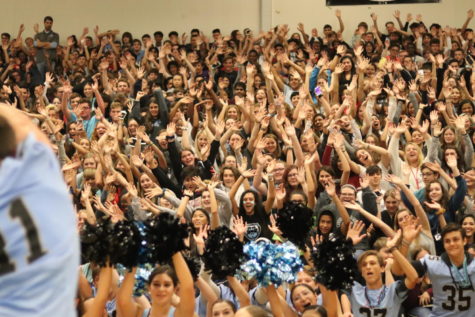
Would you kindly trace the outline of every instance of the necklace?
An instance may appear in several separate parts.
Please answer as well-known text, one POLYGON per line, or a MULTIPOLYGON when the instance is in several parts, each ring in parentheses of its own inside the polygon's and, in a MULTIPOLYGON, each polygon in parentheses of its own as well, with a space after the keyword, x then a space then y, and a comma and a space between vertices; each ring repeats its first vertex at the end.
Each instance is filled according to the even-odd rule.
POLYGON ((370 308, 375 308, 380 307, 381 304, 385 296, 386 292, 386 286, 384 285, 382 290, 380 292, 377 299, 376 305, 371 305, 371 301, 369 296, 368 293, 368 288, 366 287, 364 288, 365 292, 365 297, 367 302, 367 306, 370 308))

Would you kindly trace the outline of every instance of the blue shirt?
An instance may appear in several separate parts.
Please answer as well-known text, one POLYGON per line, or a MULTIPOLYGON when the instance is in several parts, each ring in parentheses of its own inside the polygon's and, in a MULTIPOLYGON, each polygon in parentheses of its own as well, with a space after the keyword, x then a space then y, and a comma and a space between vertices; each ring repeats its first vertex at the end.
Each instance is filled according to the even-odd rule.
POLYGON ((4 159, 0 164, 0 256, 5 257, 0 259, 0 317, 55 316, 71 317, 76 316, 74 301, 77 289, 79 257, 79 243, 76 228, 76 221, 71 199, 61 174, 58 161, 48 146, 36 140, 35 135, 31 134, 18 146, 16 156, 4 159))

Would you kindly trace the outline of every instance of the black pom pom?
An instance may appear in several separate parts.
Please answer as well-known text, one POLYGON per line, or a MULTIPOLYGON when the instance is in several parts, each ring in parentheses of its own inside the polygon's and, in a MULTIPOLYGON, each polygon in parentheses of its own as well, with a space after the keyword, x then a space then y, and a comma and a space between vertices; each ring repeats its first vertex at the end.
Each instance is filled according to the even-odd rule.
POLYGON ((127 268, 130 269, 138 264, 138 259, 139 249, 141 242, 141 237, 138 229, 134 223, 127 220, 124 220, 116 223, 113 227, 109 236, 110 248, 110 260, 111 264, 121 264, 127 268))
POLYGON ((150 218, 144 223, 147 228, 146 233, 146 242, 151 253, 151 263, 168 263, 172 256, 176 253, 186 249, 184 242, 184 239, 188 236, 187 225, 180 223, 178 218, 169 213, 163 212, 157 216, 150 218))
POLYGON ((357 274, 357 268, 356 261, 353 257, 353 249, 352 242, 336 235, 330 234, 329 238, 324 240, 322 243, 313 248, 312 253, 312 258, 317 271, 316 280, 331 290, 350 289, 357 274))
POLYGON ((80 239, 81 241, 81 254, 84 262, 91 262, 96 264, 102 267, 106 266, 107 261, 110 253, 108 238, 110 236, 111 224, 108 219, 104 220, 99 219, 95 225, 91 225, 86 222, 84 229, 81 233, 80 239))
POLYGON ((284 208, 277 210, 277 227, 281 230, 284 237, 288 239, 300 248, 305 250, 305 243, 312 225, 312 219, 313 211, 309 208, 300 203, 289 202, 284 205, 284 208))
POLYGON ((195 283, 198 278, 201 268, 201 261, 199 257, 187 252, 188 253, 184 254, 184 258, 187 264, 194 281, 195 281, 195 283))
POLYGON ((233 233, 227 226, 222 226, 210 231, 206 245, 205 252, 203 256, 206 270, 211 270, 215 279, 223 279, 227 276, 234 276, 235 272, 240 266, 244 259, 243 254, 243 244, 239 240, 235 233, 233 233))

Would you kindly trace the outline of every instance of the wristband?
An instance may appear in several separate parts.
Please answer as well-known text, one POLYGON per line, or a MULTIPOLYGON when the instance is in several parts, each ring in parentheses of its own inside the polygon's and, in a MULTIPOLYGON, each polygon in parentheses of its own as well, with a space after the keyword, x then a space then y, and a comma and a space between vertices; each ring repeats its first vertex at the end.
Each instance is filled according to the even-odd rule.
POLYGON ((402 246, 407 246, 408 248, 410 244, 411 243, 406 240, 404 238, 401 243, 402 246))
POLYGON ((188 197, 190 200, 194 197, 191 195, 190 195, 185 194, 184 197, 188 197))

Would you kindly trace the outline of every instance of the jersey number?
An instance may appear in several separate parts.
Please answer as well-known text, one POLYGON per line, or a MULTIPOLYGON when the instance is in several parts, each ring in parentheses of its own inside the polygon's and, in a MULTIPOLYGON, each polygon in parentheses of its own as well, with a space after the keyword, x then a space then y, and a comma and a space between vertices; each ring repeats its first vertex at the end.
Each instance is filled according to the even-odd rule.
POLYGON ((449 292, 446 302, 442 303, 442 307, 446 310, 452 311, 456 309, 456 302, 457 292, 458 294, 458 300, 459 304, 457 307, 458 311, 465 311, 469 310, 471 302, 471 297, 469 296, 470 295, 466 296, 463 295, 464 289, 460 288, 458 290, 455 286, 451 285, 446 285, 441 289, 445 292, 449 292))
MULTIPOLYGON (((9 211, 10 217, 14 219, 19 217, 19 220, 24 229, 29 247, 29 254, 26 262, 31 263, 43 256, 47 252, 42 249, 37 229, 33 220, 21 199, 16 199, 12 204, 9 211)), ((15 263, 11 260, 6 252, 6 242, 0 233, 0 276, 15 271, 15 263)))
POLYGON ((361 314, 365 314, 366 316, 367 317, 385 317, 387 312, 387 310, 385 309, 371 309, 367 307, 360 307, 360 310, 359 310, 361 314))

